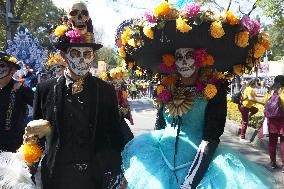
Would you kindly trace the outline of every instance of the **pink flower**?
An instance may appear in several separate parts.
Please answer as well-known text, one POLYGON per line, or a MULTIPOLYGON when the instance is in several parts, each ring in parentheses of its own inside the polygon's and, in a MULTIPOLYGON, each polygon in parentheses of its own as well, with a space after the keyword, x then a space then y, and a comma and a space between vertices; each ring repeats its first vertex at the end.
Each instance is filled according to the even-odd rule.
POLYGON ((202 93, 205 87, 204 83, 200 80, 197 80, 196 85, 196 93, 202 93))
POLYGON ((164 103, 166 103, 170 100, 171 96, 171 91, 169 89, 165 89, 160 93, 158 94, 158 98, 164 103))
POLYGON ((244 15, 241 20, 241 22, 243 26, 245 31, 247 31, 253 36, 259 31, 261 26, 259 22, 255 20, 251 20, 248 15, 244 15))
POLYGON ((186 5, 184 9, 187 14, 189 17, 193 17, 197 15, 200 11, 200 5, 197 3, 191 3, 187 5, 186 5))
POLYGON ((164 72, 165 73, 169 73, 167 74, 174 73, 176 70, 176 66, 174 63, 172 66, 168 66, 162 63, 161 65, 160 63, 160 71, 164 72))
POLYGON ((149 12, 145 12, 144 15, 144 19, 150 23, 157 23, 157 19, 153 14, 149 12))
POLYGON ((83 42, 83 38, 80 34, 80 33, 74 30, 69 30, 71 31, 66 32, 66 36, 70 38, 70 43, 81 43, 83 42))
POLYGON ((203 48, 199 49, 197 49, 193 51, 193 59, 194 57, 196 67, 199 68, 203 66, 203 57, 206 56, 207 53, 205 49, 203 48))

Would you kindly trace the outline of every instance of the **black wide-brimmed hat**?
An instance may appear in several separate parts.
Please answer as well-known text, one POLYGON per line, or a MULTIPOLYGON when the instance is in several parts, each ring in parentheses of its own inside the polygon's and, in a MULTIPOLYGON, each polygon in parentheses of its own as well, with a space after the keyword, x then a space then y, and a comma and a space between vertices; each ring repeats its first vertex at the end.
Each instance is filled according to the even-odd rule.
POLYGON ((4 52, 0 52, 0 61, 2 61, 8 63, 8 64, 13 66, 18 70, 22 68, 17 64, 17 60, 16 58, 11 56, 4 52))
POLYGON ((259 59, 269 47, 269 42, 264 34, 259 33, 260 26, 258 22, 251 20, 246 14, 241 20, 228 11, 223 16, 210 11, 201 11, 200 6, 195 3, 189 3, 181 12, 170 6, 167 2, 163 2, 155 9, 154 14, 147 14, 142 18, 135 21, 131 20, 124 22, 120 25, 117 33, 116 42, 119 53, 127 62, 135 62, 136 65, 155 72, 164 72, 159 68, 162 61, 162 56, 170 53, 174 53, 176 49, 183 48, 205 49, 207 53, 213 57, 214 61, 213 67, 219 71, 233 71, 233 68, 239 66, 248 67, 252 67, 259 62, 259 59))

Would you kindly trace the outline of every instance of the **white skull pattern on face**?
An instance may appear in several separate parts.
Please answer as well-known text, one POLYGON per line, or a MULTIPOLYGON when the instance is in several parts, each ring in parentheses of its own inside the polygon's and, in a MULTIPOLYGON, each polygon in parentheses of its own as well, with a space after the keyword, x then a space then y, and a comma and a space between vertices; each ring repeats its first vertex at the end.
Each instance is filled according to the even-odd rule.
POLYGON ((94 53, 93 49, 90 47, 72 47, 68 49, 66 55, 67 63, 70 70, 75 74, 79 76, 82 76, 88 73, 89 69, 90 71, 91 64, 93 61, 95 56, 94 53))
POLYGON ((194 74, 196 70, 195 61, 192 55, 193 49, 191 48, 180 48, 175 51, 175 63, 177 67, 177 71, 181 76, 186 78, 190 77, 194 74))
POLYGON ((55 65, 51 68, 51 72, 52 71, 54 76, 57 77, 61 76, 64 72, 65 67, 61 65, 55 65))

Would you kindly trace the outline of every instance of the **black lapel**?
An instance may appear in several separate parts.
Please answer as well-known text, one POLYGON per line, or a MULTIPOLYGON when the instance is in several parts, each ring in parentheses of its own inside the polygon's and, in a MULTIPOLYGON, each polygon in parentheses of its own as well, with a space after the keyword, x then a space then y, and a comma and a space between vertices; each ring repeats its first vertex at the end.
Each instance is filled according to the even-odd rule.
POLYGON ((54 106, 55 120, 57 131, 58 129, 58 127, 61 123, 63 104, 63 93, 65 82, 65 78, 66 77, 62 76, 58 78, 56 83, 54 87, 54 106))

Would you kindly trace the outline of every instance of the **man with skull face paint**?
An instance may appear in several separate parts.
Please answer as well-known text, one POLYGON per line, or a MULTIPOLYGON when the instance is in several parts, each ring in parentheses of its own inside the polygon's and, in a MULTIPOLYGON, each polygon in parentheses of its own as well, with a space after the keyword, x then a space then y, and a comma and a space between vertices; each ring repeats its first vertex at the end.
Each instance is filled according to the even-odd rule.
MULTIPOLYGON (((95 51, 103 46, 95 43, 90 32, 84 33, 75 22, 72 28, 62 25, 57 27, 54 32, 54 43, 56 48, 60 50, 61 57, 64 59, 67 65, 63 75, 38 85, 35 96, 33 120, 45 119, 49 121, 52 127, 52 132, 45 139, 45 153, 41 163, 41 167, 42 189, 49 189, 53 188, 60 189, 67 188, 72 189, 85 188, 83 189, 102 188, 106 188, 115 184, 119 178, 121 161, 120 153, 125 145, 119 122, 118 104, 115 90, 110 84, 98 78, 92 76, 89 72, 92 63, 95 57, 95 51)), ((32 135, 33 129, 27 129, 25 136, 27 138, 32 135)), ((33 125, 34 128, 39 128, 43 126, 40 125, 33 125)), ((74 11, 78 4, 75 4, 72 11, 74 11)), ((73 16, 73 12, 70 12, 70 16, 73 16)), ((47 135, 47 133, 41 133, 41 135, 47 135)), ((78 9, 77 12, 84 12, 78 9)))
POLYGON ((66 63, 63 59, 59 54, 54 54, 56 55, 51 55, 50 59, 48 61, 45 66, 47 71, 48 71, 49 77, 49 78, 60 77, 62 74, 63 76, 64 71, 66 67, 66 63))
POLYGON ((22 84, 14 80, 12 77, 15 72, 20 69, 20 66, 16 64, 16 59, 3 52, 0 52, 0 151, 6 151, 15 152, 19 148, 23 141, 22 136, 24 133, 25 125, 27 117, 28 109, 27 105, 32 105, 33 99, 33 93, 31 89, 27 87, 22 86, 22 84))

